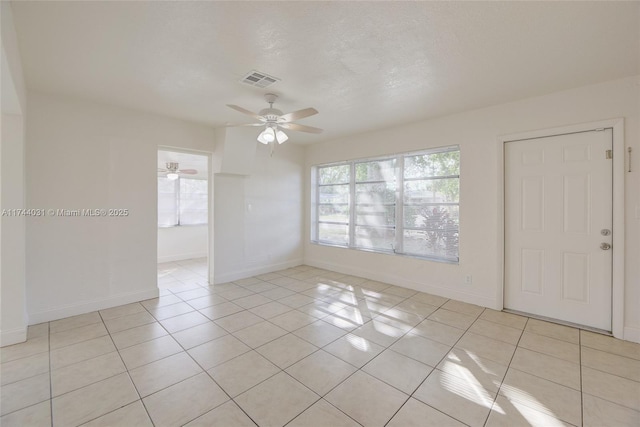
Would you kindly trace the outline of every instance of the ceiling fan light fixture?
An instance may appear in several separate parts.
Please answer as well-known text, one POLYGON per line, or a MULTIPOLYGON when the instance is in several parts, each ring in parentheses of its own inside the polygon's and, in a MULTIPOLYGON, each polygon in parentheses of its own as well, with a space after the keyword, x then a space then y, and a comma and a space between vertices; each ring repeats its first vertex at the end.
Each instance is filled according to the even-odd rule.
POLYGON ((271 145, 272 151, 276 141, 281 144, 287 141, 289 137, 281 128, 294 131, 298 131, 310 133, 321 133, 322 129, 299 124, 293 122, 319 113, 317 110, 311 107, 284 114, 280 110, 273 108, 273 104, 279 97, 271 92, 264 95, 265 100, 270 107, 260 110, 257 114, 236 105, 226 104, 229 108, 258 120, 257 123, 242 124, 229 126, 266 126, 257 137, 257 141, 265 145, 271 145))
POLYGON ((273 128, 269 127, 268 127, 263 131, 261 132, 257 139, 259 142, 266 145, 272 142, 276 139, 276 134, 273 128))
POLYGON ((171 173, 167 173, 166 178, 173 181, 178 179, 179 178, 179 174, 174 172, 169 172, 171 173))
POLYGON ((276 139, 279 144, 281 144, 288 140, 288 136, 281 130, 277 130, 276 135, 276 139))

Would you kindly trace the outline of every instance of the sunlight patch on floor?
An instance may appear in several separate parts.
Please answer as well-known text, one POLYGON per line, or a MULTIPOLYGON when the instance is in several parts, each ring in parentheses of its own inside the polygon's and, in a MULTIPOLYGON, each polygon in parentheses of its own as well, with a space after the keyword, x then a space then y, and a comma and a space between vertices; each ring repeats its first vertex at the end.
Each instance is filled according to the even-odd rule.
MULTIPOLYGON (((539 401, 536 397, 529 393, 516 387, 503 384, 501 389, 504 395, 521 414, 527 419, 527 413, 529 417, 538 415, 535 414, 542 413, 557 418, 553 411, 539 401), (535 411, 531 414, 528 414, 531 410, 535 411), (525 411, 524 409, 528 409, 530 411, 525 411)), ((562 423, 557 425, 563 425, 562 423)))
POLYGON ((352 346, 360 351, 365 352, 369 351, 370 347, 369 342, 365 339, 358 336, 349 334, 348 336, 347 334, 347 339, 352 346))
POLYGON ((494 400, 492 395, 490 395, 469 370, 461 367, 462 368, 459 372, 459 376, 456 376, 445 374, 440 377, 440 383, 445 389, 463 398, 479 405, 491 409, 494 400))

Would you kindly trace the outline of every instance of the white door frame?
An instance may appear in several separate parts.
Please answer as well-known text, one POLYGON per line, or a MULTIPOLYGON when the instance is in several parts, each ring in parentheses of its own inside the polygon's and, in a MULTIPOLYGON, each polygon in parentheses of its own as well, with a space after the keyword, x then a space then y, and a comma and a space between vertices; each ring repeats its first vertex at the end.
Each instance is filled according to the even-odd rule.
POLYGON ((614 337, 623 339, 624 331, 624 210, 624 118, 619 118, 607 120, 559 127, 513 134, 502 135, 497 138, 498 151, 498 263, 499 283, 496 298, 498 311, 504 309, 505 233, 505 196, 504 173, 505 164, 504 157, 505 143, 511 141, 544 137, 607 128, 613 128, 613 186, 612 191, 613 201, 612 290, 612 333, 614 337))

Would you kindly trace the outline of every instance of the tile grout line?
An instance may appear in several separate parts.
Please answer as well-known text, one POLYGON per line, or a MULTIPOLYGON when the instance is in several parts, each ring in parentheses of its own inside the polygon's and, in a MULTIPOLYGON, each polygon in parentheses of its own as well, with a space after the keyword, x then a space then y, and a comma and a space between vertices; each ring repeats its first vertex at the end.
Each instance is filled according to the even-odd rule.
MULTIPOLYGON (((583 345, 569 342, 564 340, 534 333, 530 331, 525 331, 531 334, 542 336, 546 338, 551 338, 557 341, 578 346, 578 355, 579 362, 577 363, 566 360, 540 351, 534 350, 524 347, 518 345, 516 349, 520 348, 534 353, 555 359, 563 362, 570 363, 579 367, 580 377, 580 389, 576 389, 565 384, 560 383, 533 373, 529 372, 513 367, 509 368, 552 383, 563 387, 583 393, 582 384, 582 369, 583 367, 581 359, 583 345)), ((640 383, 640 381, 638 381, 596 368, 586 366, 587 368, 622 379, 640 383)), ((621 404, 596 396, 594 396, 606 401, 619 405, 621 404)), ((628 408, 636 411, 640 413, 640 409, 628 408)), ((607 354, 613 355, 615 354, 604 352, 607 354)), ((635 360, 631 358, 626 359, 635 360)), ((585 393, 591 396, 591 394, 585 393)))
MULTIPOLYGON (((138 396, 138 399, 142 405, 146 413, 149 420, 153 426, 156 426, 145 404, 135 383, 131 377, 128 366, 126 364, 112 336, 111 331, 107 328, 105 324, 109 337, 125 369, 125 371, 138 396)), ((98 312, 103 321, 104 323, 104 319, 100 312, 98 312)), ((139 303, 142 307, 146 312, 146 307, 139 303)), ((111 412, 113 412, 122 408, 119 408, 111 412)), ((165 328, 161 325, 160 323, 160 327, 165 328)), ((124 317, 123 315, 119 317, 124 317)), ((139 326, 144 326, 143 324, 139 326)), ((117 332, 122 332, 121 330, 117 332)), ((104 414, 103 416, 108 414, 104 414)))
MULTIPOLYGON (((319 398, 315 400, 314 400, 310 405, 306 407, 292 418, 283 425, 285 425, 289 424, 291 422, 319 401, 323 399, 324 398, 311 389, 284 370, 280 371, 296 382, 308 390, 316 396, 319 398)), ((247 392, 243 392, 242 394, 246 393, 247 392)), ((289 366, 293 366, 293 363, 292 365, 289 366)), ((238 406, 240 406, 239 403, 238 406)))
POLYGON ((578 339, 579 361, 580 387, 580 419, 581 425, 584 425, 584 392, 583 383, 582 360, 582 346, 581 342, 582 337, 582 333, 580 330, 578 333, 578 339))
MULTIPOLYGON (((360 368, 356 367, 357 371, 361 371, 365 374, 369 375, 376 379, 401 392, 406 395, 408 394, 409 398, 402 404, 398 410, 399 411, 404 405, 412 396, 413 392, 409 394, 399 389, 395 386, 375 376, 364 371, 363 368, 372 362, 376 359, 383 353, 388 350, 393 352, 429 367, 431 366, 414 358, 410 356, 405 355, 394 350, 391 347, 403 338, 405 337, 412 331, 421 323, 429 317, 425 317, 424 319, 420 321, 417 325, 410 329, 406 332, 399 338, 394 341, 383 349, 382 351, 377 354, 363 365, 360 368)), ((340 384, 345 381, 350 377, 355 374, 355 372, 344 380, 340 384)), ((419 387, 421 383, 414 389, 414 393, 419 387)), ((399 304, 405 301, 411 297, 409 297, 399 303, 399 304)), ((390 311, 393 307, 388 310, 385 311, 390 311)), ((441 343, 437 342, 440 344, 447 345, 442 343, 441 343)), ((333 391, 337 386, 332 389, 333 391)), ((387 423, 390 421, 388 419, 387 423)), ((433 340, 431 341, 438 342, 433 340)), ((434 312, 436 311, 438 310, 434 310, 434 312)), ((432 367, 434 369, 436 367, 432 367)), ((391 418, 396 415, 395 414, 391 418)), ((422 337, 425 338, 427 337, 422 337)), ((345 362, 348 363, 350 362, 345 362)))
MULTIPOLYGON (((539 334, 523 329, 520 337, 516 346, 516 350, 521 349, 557 360, 579 366, 581 372, 581 364, 580 359, 581 345, 560 339, 539 334), (536 350, 521 346, 519 344, 525 332, 535 335, 547 338, 550 338, 563 343, 578 346, 579 360, 577 363, 536 350)), ((582 386, 579 390, 569 386, 541 376, 537 374, 513 367, 509 366, 509 369, 513 369, 515 370, 551 383, 577 391, 581 393, 582 391, 582 386)), ((527 325, 530 318, 527 318, 527 325)))
MULTIPOLYGON (((187 424, 198 418, 199 418, 212 411, 218 408, 231 400, 254 424, 258 425, 241 406, 237 404, 233 398, 213 377, 190 353, 186 350, 182 344, 173 338, 173 335, 169 334, 177 343, 183 350, 186 355, 202 370, 202 372, 188 378, 182 380, 174 384, 168 386, 162 389, 163 390, 176 385, 196 376, 202 373, 206 374, 214 383, 229 399, 222 403, 207 411, 184 423, 183 425, 187 424)), ((229 360, 230 361, 248 352, 243 353, 229 360)), ((151 394, 152 395, 160 391, 159 390, 151 394)), ((229 332, 228 335, 232 335, 229 332)), ((212 370, 215 366, 211 368, 212 370)))
POLYGON ((524 325, 515 347, 514 351, 511 357, 508 365, 504 375, 496 392, 496 396, 492 405, 483 425, 486 426, 489 419, 493 410, 493 408, 496 404, 497 400, 500 395, 500 391, 506 377, 508 373, 516 353, 521 339, 524 334, 527 325, 530 319, 527 317, 524 325))
MULTIPOLYGON (((52 376, 51 351, 50 334, 51 336, 50 327, 50 322, 47 322, 47 345, 49 356, 49 385, 50 397, 49 401, 50 407, 50 415, 51 427, 53 427, 54 420, 53 409, 53 396, 52 383, 53 385, 52 376)), ((27 329, 28 332, 28 326, 27 329)))
MULTIPOLYGON (((101 318, 110 339, 121 361, 126 373, 129 380, 133 386, 138 398, 146 412, 149 419, 153 426, 155 425, 143 401, 139 391, 135 383, 131 377, 129 370, 116 345, 110 332, 104 323, 104 319, 102 315, 98 309, 98 314, 101 318)), ((95 420, 109 414, 121 409, 135 402, 135 401, 98 416, 81 424, 83 424, 95 420)), ((101 381, 104 381, 104 379, 85 386, 86 387, 90 385, 96 384, 101 381)), ((112 378, 121 374, 116 374, 106 379, 112 378)))
MULTIPOLYGON (((433 371, 437 370, 437 365, 441 363, 441 362, 446 356, 454 347, 450 346, 449 350, 447 352, 443 357, 436 365, 431 371, 416 387, 408 396, 408 398, 398 409, 385 424, 385 427, 391 421, 406 404, 408 402, 413 398, 414 399, 419 401, 419 400, 413 397, 414 394, 422 385, 433 372, 433 371)), ((403 337, 407 336, 410 332, 414 330, 417 326, 421 324, 426 320, 430 320, 429 316, 437 311, 443 307, 450 299, 448 299, 448 300, 444 302, 439 306, 438 305, 436 310, 435 310, 427 316, 419 323, 411 329, 404 334, 403 337)), ((420 401, 422 403, 439 412, 453 419, 456 419, 447 414, 446 414, 438 409, 433 407, 432 406, 420 401)), ((453 327, 453 326, 439 322, 435 320, 431 320, 431 321, 444 325, 453 327)), ((437 341, 431 339, 427 337, 422 337, 425 338, 429 339, 432 341, 448 346, 448 344, 441 343, 437 341)), ((472 325, 470 325, 456 342, 457 343, 471 326, 472 325)), ((387 348, 388 350, 393 351, 395 351, 390 347, 396 342, 400 340, 397 340, 387 348)), ((417 360, 408 356, 402 355, 416 361, 420 363, 424 363, 417 360)), ((479 317, 484 310, 476 317, 476 321, 479 317)), ((399 390, 395 387, 385 382, 385 384, 387 384, 399 390)), ((426 364, 424 365, 431 367, 430 365, 426 364)), ((423 336, 419 334, 418 334, 418 336, 423 336)), ((447 310, 450 311, 452 310, 447 310)))
MULTIPOLYGON (((96 338, 98 338, 105 336, 109 336, 110 339, 115 348, 114 352, 118 353, 118 355, 125 369, 125 371, 91 383, 84 386, 67 392, 60 395, 62 396, 75 391, 98 383, 105 380, 109 379, 126 372, 138 395, 138 400, 140 400, 146 411, 146 407, 143 402, 139 392, 135 384, 131 378, 129 373, 129 369, 123 359, 120 353, 120 349, 116 346, 112 336, 105 324, 102 315, 98 309, 96 312, 100 316, 102 323, 105 327, 105 330, 107 330, 107 334, 102 336, 96 338)), ((70 365, 64 366, 67 367, 72 366, 78 363, 82 363, 83 362, 101 357, 112 352, 108 352, 101 355, 96 356, 70 365)), ((117 408, 113 410, 101 415, 95 419, 99 418, 115 411, 122 408, 117 408)), ((162 360, 177 354, 177 353, 169 355, 157 360, 162 360)), ((83 342, 89 341, 95 338, 91 338, 71 345, 79 344, 83 342)), ((153 361, 137 367, 136 368, 148 365, 155 362, 153 361)), ((117 332, 122 332, 126 330, 134 329, 135 327, 127 329, 117 332)), ((143 305, 138 302, 136 304, 140 304, 146 311, 146 307, 142 306, 143 305)), ((115 317, 118 318, 128 316, 126 315, 115 317)), ((137 327, 141 326, 145 326, 146 324, 142 325, 135 326, 137 327)), ((153 339, 142 342, 148 342, 153 340, 153 339)), ((134 402, 132 402, 124 406, 127 406, 134 402)), ((72 328, 69 330, 76 329, 77 328, 72 328)), ((62 348, 69 347, 67 346, 61 347, 62 348)), ((92 421, 91 419, 86 422, 92 421)), ((167 335, 171 335, 168 332, 167 335)), ((137 343, 133 346, 138 345, 137 343)), ((96 322, 96 324, 100 322, 96 322)), ((52 397, 53 400, 53 394, 52 397)), ((153 338, 156 339, 158 338, 153 338)), ((128 348, 130 347, 125 347, 128 348)), ((63 368, 58 368, 61 369, 63 368)), ((148 410, 147 413, 148 415, 148 410)))
MULTIPOLYGON (((209 372, 200 365, 193 357, 184 346, 173 337, 173 334, 166 330, 162 324, 156 318, 156 322, 167 332, 166 336, 170 336, 180 347, 187 356, 203 371, 196 374, 183 379, 175 383, 154 392, 147 396, 145 397, 148 397, 157 393, 195 377, 196 376, 204 373, 205 374, 221 389, 229 399, 217 406, 202 414, 199 414, 196 418, 189 420, 185 423, 183 424, 186 424, 212 411, 226 403, 230 401, 234 401, 234 405, 235 404, 255 423, 255 421, 239 406, 227 392, 224 388, 221 387, 209 373, 209 372)), ((134 368, 134 369, 154 363, 160 360, 163 360, 167 358, 175 355, 180 353, 175 353, 165 357, 134 368)), ((153 420, 150 415, 146 406, 143 399, 140 397, 140 399, 139 399, 143 405, 148 416, 154 426, 153 420)), ((149 314, 155 318, 152 313, 151 314, 147 307, 143 305, 143 308, 149 312, 149 314)), ((140 395, 134 382, 131 380, 139 396, 141 396, 140 395)), ((215 339, 211 340, 199 345, 202 345, 215 340, 215 339)), ((224 336, 229 335, 233 335, 226 330, 224 331, 228 333, 224 336)), ((129 370, 125 363, 125 369, 127 369, 127 373, 129 374, 129 370)), ((214 323, 214 321, 210 319, 208 320, 214 323)), ((198 310, 194 309, 194 311, 199 312, 198 310)), ((178 315, 176 316, 171 316, 174 317, 180 316, 178 315)), ((247 352, 243 353, 241 354, 246 354, 247 352)), ((238 357, 242 355, 239 355, 235 357, 238 357)), ((233 360, 232 358, 228 361, 233 360)), ((181 331, 177 331, 175 333, 179 332, 181 331)), ((114 341, 114 345, 115 347, 115 343, 114 341)), ((185 302, 186 304, 186 301, 182 301, 185 302)), ((185 314, 187 313, 182 313, 185 314)), ((165 320, 167 319, 162 319, 165 320)), ((197 326, 199 325, 194 325, 197 326)), ((221 338, 223 337, 218 337, 221 338)), ((151 341, 153 340, 148 340, 151 341)), ((147 342, 149 341, 144 341, 147 342)), ((119 354, 119 349, 118 352, 119 354)), ((124 360, 123 363, 124 365, 124 360)))
MULTIPOLYGON (((370 363, 387 350, 391 350, 390 347, 415 328, 415 326, 406 332, 399 338, 392 343, 385 347, 381 352, 377 354, 363 365, 359 367, 353 365, 349 362, 345 361, 329 352, 327 352, 324 348, 334 342, 350 334, 356 335, 352 332, 360 327, 372 321, 376 318, 391 310, 404 302, 410 299, 414 294, 407 297, 403 297, 399 295, 396 296, 403 298, 403 299, 393 306, 389 308, 383 312, 378 314, 378 316, 372 318, 358 327, 353 329, 352 331, 348 331, 342 328, 338 328, 346 332, 345 334, 326 344, 322 347, 319 347, 316 351, 322 350, 326 352, 332 356, 346 363, 356 369, 356 370, 346 377, 344 379, 334 386, 328 391, 321 396, 321 400, 326 402, 347 416, 352 419, 349 415, 345 413, 330 402, 324 398, 342 384, 347 381, 352 377, 359 371, 366 375, 368 375, 377 380, 397 390, 406 395, 408 394, 402 391, 380 379, 362 370, 363 367, 370 363)), ((409 394, 406 401, 399 407, 398 411, 403 407, 406 402, 410 400, 413 393, 410 396, 409 394)), ((436 311, 450 300, 446 300, 431 313, 436 311)), ((384 292, 384 290, 394 285, 390 285, 381 290, 378 292, 384 292)), ((394 417, 397 412, 397 410, 392 416, 387 422, 387 423, 394 417)), ((425 320, 428 316, 422 319, 420 323, 425 320)), ((414 360, 416 360, 408 356, 404 356, 414 360)), ((360 285, 349 285, 352 286, 356 286, 360 287, 360 285)), ((332 326, 329 322, 324 322, 332 326)), ((412 314, 411 312, 407 314, 412 314)), ((292 367, 295 363, 291 365, 292 367)), ((416 362, 423 363, 418 361, 416 362)), ((321 300, 325 302, 327 301, 321 300)), ((399 310, 402 311, 404 310, 399 310)), ((365 339, 367 338, 362 338, 365 339)), ((307 356, 308 357, 311 355, 307 356)), ((300 361, 296 362, 297 363, 300 361)))
MULTIPOLYGON (((414 395, 416 392, 435 371, 439 371, 444 373, 444 371, 440 371, 437 367, 447 356, 455 347, 455 346, 464 336, 469 330, 475 321, 479 319, 481 315, 486 309, 483 309, 476 317, 473 323, 472 323, 465 329, 463 334, 457 339, 453 345, 449 346, 449 349, 446 353, 438 362, 431 372, 420 382, 413 392, 409 395, 409 399, 401 406, 387 422, 385 425, 389 423, 411 398, 412 398, 441 413, 461 423, 466 425, 467 424, 451 415, 444 412, 439 409, 432 406, 414 397, 414 395)), ((439 309, 452 299, 448 299, 437 308, 439 309)), ((428 316, 424 319, 428 319, 428 316)), ((434 342, 438 341, 433 340, 434 342)), ((412 330, 416 328, 414 327, 412 330)))

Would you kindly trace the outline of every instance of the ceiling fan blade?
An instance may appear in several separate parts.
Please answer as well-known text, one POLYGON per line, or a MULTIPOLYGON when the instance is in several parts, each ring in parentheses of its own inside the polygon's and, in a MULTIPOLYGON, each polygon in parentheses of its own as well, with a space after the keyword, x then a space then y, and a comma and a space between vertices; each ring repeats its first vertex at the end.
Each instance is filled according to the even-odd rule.
POLYGON ((243 108, 236 105, 227 104, 228 107, 233 109, 241 113, 245 114, 254 118, 261 121, 265 121, 265 119, 261 116, 257 114, 243 108))
POLYGON ((278 126, 283 127, 281 128, 297 131, 312 133, 316 133, 318 134, 323 132, 323 129, 292 123, 279 123, 278 126))
POLYGON ((181 174, 197 174, 198 172, 197 170, 193 169, 180 169, 178 172, 181 174))
POLYGON ((167 172, 167 169, 159 168, 157 168, 157 171, 160 172, 167 172))
POLYGON ((222 126, 223 127, 243 127, 250 126, 252 127, 263 126, 266 124, 264 123, 256 123, 240 124, 236 124, 228 123, 222 126))
POLYGON ((278 118, 278 122, 289 122, 299 120, 319 113, 315 108, 307 108, 300 110, 283 115, 278 118))

